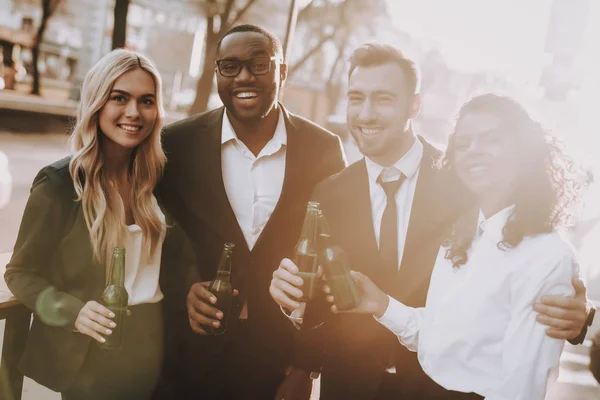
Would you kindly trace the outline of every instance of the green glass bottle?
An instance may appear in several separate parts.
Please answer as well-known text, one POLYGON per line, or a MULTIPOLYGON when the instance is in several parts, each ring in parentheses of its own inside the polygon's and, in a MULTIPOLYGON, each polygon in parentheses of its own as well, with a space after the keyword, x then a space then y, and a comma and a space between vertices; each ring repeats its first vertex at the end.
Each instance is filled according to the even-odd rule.
POLYGON ((349 310, 355 308, 360 302, 360 295, 355 282, 350 273, 349 261, 345 252, 338 246, 333 243, 328 225, 322 211, 319 215, 318 227, 319 233, 319 262, 323 269, 328 284, 335 299, 335 305, 339 311, 349 310))
POLYGON ((305 302, 315 297, 316 293, 319 289, 318 284, 320 279, 318 267, 318 251, 317 247, 318 233, 317 228, 319 209, 320 206, 318 202, 308 202, 307 209, 301 234, 295 249, 294 261, 299 270, 299 275, 304 281, 302 288, 303 296, 297 300, 301 302, 305 302))
POLYGON ((230 313, 231 305, 233 301, 233 288, 231 280, 232 255, 235 245, 232 243, 225 243, 219 264, 216 276, 211 282, 209 286, 209 291, 214 294, 217 299, 217 303, 213 306, 223 312, 223 318, 220 322, 220 326, 217 328, 211 326, 207 329, 214 335, 221 335, 225 333, 230 313))
POLYGON ((124 248, 115 247, 113 251, 109 273, 108 284, 104 290, 101 297, 102 304, 116 315, 113 319, 116 325, 112 330, 112 334, 105 336, 106 342, 97 344, 103 349, 113 350, 122 348, 124 328, 127 312, 128 300, 129 296, 124 285, 125 277, 125 259, 126 253, 124 248))

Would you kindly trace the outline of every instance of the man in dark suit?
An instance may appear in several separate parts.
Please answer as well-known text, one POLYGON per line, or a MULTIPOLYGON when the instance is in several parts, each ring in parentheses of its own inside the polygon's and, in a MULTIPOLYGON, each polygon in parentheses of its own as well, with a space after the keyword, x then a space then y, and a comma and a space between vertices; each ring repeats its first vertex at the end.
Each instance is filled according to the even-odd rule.
POLYGON ((164 138, 164 148, 168 158, 166 170, 158 188, 159 200, 186 232, 197 259, 197 266, 181 286, 166 293, 173 305, 170 320, 181 329, 173 338, 179 349, 169 349, 171 361, 166 364, 175 398, 230 399, 272 399, 291 362, 294 330, 276 305, 270 299, 268 289, 272 274, 281 259, 290 256, 298 237, 310 194, 317 183, 346 166, 339 138, 307 120, 288 112, 277 100, 279 91, 287 76, 287 66, 283 63, 281 44, 273 34, 255 25, 242 25, 231 29, 217 45, 217 87, 224 107, 167 126, 164 138), (234 242, 232 274, 233 286, 239 294, 227 315, 214 307, 215 298, 206 288, 215 274, 224 242, 234 242), (220 326, 224 318, 228 319, 224 336, 210 336, 206 326, 220 326), (187 294, 185 301, 181 293, 187 294))
MULTIPOLYGON (((365 157, 317 186, 311 198, 319 202, 330 227, 333 240, 347 253, 351 268, 369 276, 379 287, 404 304, 414 307, 424 307, 432 269, 444 234, 460 214, 469 208, 465 190, 461 190, 458 181, 436 168, 442 153, 413 131, 412 121, 420 109, 419 76, 416 65, 391 46, 367 44, 357 49, 350 58, 347 119, 349 129, 365 157)), ((306 384, 306 371, 322 371, 321 399, 384 399, 481 398, 477 395, 447 393, 424 374, 415 354, 401 346, 396 337, 368 315, 324 313, 326 320, 319 328, 300 330, 301 344, 295 358, 296 367, 282 385, 290 395, 306 384)), ((269 291, 276 302, 289 312, 300 307, 294 299, 300 296, 298 289, 302 283, 295 274, 295 265, 285 259, 275 274, 269 291)), ((307 306, 304 324, 308 321, 314 303, 307 306)))
POLYGON ((600 383, 600 331, 595 334, 595 335, 592 339, 592 344, 590 352, 590 369, 592 373, 596 380, 600 383))

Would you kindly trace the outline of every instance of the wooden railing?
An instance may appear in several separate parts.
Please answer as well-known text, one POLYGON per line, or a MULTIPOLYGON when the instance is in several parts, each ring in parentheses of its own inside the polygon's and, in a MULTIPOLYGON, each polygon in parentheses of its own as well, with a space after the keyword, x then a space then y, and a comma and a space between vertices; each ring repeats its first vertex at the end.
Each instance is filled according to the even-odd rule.
POLYGON ((4 253, 0 255, 0 319, 5 320, 5 327, 2 348, 2 355, 0 365, 0 400, 20 400, 22 395, 23 381, 23 376, 18 369, 18 365, 20 358, 23 353, 29 330, 31 318, 31 311, 17 301, 7 287, 3 279, 5 267, 9 260, 10 254, 4 253))

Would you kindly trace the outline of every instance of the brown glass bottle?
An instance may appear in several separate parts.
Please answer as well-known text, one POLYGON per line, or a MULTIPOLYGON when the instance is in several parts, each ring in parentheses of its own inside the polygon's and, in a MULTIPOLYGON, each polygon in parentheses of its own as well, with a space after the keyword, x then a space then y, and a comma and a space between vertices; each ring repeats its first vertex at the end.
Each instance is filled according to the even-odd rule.
POLYGON ((303 296, 297 300, 301 302, 305 302, 311 299, 315 296, 320 278, 318 269, 317 228, 319 209, 319 202, 309 202, 300 237, 295 248, 294 261, 298 268, 299 272, 298 274, 304 281, 302 286, 303 296))
POLYGON ((231 278, 232 255, 235 245, 232 243, 225 243, 215 278, 211 282, 209 286, 209 291, 214 294, 218 301, 213 305, 223 313, 223 319, 220 320, 220 325, 217 329, 213 326, 208 327, 208 331, 214 335, 221 335, 225 333, 230 313, 231 305, 233 301, 233 290, 231 278))
POLYGON ((350 273, 350 269, 348 259, 346 253, 338 246, 333 243, 330 231, 323 213, 319 213, 319 222, 318 226, 319 232, 319 262, 323 269, 328 284, 335 299, 335 305, 339 311, 349 310, 356 307, 360 302, 360 297, 358 289, 355 282, 350 273))
POLYGON ((103 305, 115 314, 113 320, 117 326, 112 329, 112 334, 104 336, 107 341, 98 344, 102 349, 111 350, 123 348, 123 335, 127 312, 128 300, 129 296, 124 285, 125 277, 125 261, 126 253, 124 248, 115 247, 113 251, 109 273, 108 283, 102 294, 101 299, 103 305))

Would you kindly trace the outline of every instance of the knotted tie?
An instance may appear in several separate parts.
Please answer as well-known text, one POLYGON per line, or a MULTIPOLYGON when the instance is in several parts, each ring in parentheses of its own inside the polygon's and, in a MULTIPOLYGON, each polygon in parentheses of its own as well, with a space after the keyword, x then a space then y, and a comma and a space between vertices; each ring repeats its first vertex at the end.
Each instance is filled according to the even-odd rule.
POLYGON ((397 208, 395 198, 397 192, 405 179, 405 175, 401 174, 399 179, 387 182, 383 182, 380 175, 377 181, 382 187, 386 195, 387 200, 381 223, 380 236, 380 242, 379 251, 386 267, 392 271, 397 272, 399 267, 398 252, 398 225, 397 208))

